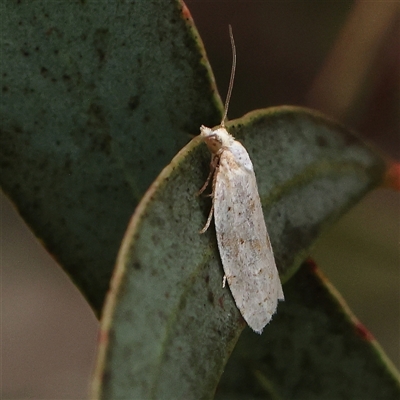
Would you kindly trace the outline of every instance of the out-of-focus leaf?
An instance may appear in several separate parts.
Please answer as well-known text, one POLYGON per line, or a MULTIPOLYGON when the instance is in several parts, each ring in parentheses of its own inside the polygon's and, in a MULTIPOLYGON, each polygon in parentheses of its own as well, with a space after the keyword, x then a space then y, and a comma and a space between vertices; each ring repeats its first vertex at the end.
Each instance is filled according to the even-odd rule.
POLYGON ((256 336, 248 329, 244 330, 225 369, 216 393, 216 399, 372 399, 396 400, 400 398, 400 381, 398 373, 385 355, 376 341, 361 323, 351 314, 343 300, 312 262, 306 262, 285 286, 285 302, 280 306, 279 313, 261 336, 256 336))
POLYGON ((37 0, 30 2, 3 0, 1 4, 1 55, 2 95, 0 101, 0 146, 1 184, 4 191, 14 202, 23 217, 80 288, 96 312, 100 313, 119 246, 130 217, 142 195, 161 170, 198 130, 201 123, 215 124, 219 122, 221 106, 207 62, 188 10, 178 1, 60 1, 37 0))
MULTIPOLYGON (((107 301, 102 326, 99 355, 93 388, 94 398, 149 398, 200 399, 212 397, 220 376, 236 341, 245 324, 235 305, 228 288, 222 288, 223 273, 215 238, 215 231, 211 228, 202 236, 197 232, 204 225, 210 205, 209 199, 196 197, 195 193, 203 184, 209 169, 209 153, 199 137, 185 147, 163 171, 150 188, 139 205, 131 221, 120 251, 110 294, 107 301)), ((374 152, 341 126, 313 112, 298 107, 280 107, 254 112, 228 124, 227 128, 243 142, 253 160, 266 219, 279 269, 287 279, 295 270, 320 232, 368 190, 380 181, 384 172, 384 163, 374 152)))

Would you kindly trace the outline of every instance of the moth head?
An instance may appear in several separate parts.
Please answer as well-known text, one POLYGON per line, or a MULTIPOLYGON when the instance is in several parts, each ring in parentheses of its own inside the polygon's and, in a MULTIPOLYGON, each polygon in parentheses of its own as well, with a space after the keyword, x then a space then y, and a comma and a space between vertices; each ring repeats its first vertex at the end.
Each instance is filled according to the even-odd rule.
POLYGON ((225 128, 221 127, 214 129, 209 128, 202 125, 200 129, 201 133, 200 134, 207 146, 211 153, 216 154, 220 149, 224 147, 228 147, 233 144, 234 140, 233 136, 229 134, 225 128))

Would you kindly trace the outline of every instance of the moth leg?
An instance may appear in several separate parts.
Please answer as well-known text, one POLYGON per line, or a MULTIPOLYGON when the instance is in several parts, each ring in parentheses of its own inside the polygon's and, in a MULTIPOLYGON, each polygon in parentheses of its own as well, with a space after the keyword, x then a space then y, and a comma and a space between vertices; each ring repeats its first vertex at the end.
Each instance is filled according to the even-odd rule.
POLYGON ((227 275, 224 275, 222 284, 222 288, 225 288, 226 284, 227 277, 225 276, 227 275))
POLYGON ((196 195, 198 196, 204 192, 204 191, 208 186, 210 181, 213 176, 218 165, 219 159, 219 157, 217 156, 213 156, 211 161, 210 164, 210 172, 206 180, 206 181, 199 191, 198 191, 196 195))
POLYGON ((213 198, 211 207, 205 226, 198 233, 203 234, 207 230, 210 225, 212 218, 214 210, 214 197, 213 199, 215 183, 218 171, 219 165, 219 156, 213 156, 212 160, 210 164, 210 173, 205 183, 198 193, 199 194, 201 194, 208 185, 211 178, 212 177, 213 177, 212 188, 212 192, 209 196, 213 198))
POLYGON ((196 194, 198 196, 202 194, 209 184, 211 178, 214 172, 214 169, 210 169, 210 172, 204 184, 201 188, 196 194))
POLYGON ((208 228, 210 225, 212 219, 214 208, 214 204, 212 204, 211 209, 209 214, 205 225, 199 232, 201 234, 205 233, 208 228))

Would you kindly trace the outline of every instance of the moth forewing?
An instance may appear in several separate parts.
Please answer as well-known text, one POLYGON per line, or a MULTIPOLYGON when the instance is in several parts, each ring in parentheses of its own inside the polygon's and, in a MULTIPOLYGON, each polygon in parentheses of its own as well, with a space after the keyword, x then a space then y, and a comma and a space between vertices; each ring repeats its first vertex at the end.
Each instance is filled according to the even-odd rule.
POLYGON ((257 187, 256 179, 250 158, 244 147, 239 142, 235 141, 232 145, 222 149, 216 174, 213 192, 214 218, 219 251, 225 275, 236 304, 245 320, 252 329, 259 333, 270 320, 276 309, 278 300, 283 299, 283 293, 265 223, 257 187))

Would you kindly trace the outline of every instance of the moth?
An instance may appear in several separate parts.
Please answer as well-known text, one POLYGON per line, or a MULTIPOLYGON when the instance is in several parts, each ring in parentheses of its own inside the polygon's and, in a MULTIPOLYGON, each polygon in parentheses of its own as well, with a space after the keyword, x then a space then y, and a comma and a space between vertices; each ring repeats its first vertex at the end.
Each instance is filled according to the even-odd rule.
POLYGON ((220 126, 212 129, 204 126, 200 127, 200 134, 211 153, 210 173, 199 194, 203 192, 212 181, 212 206, 206 223, 200 233, 204 233, 208 228, 214 215, 214 220, 219 251, 224 271, 223 288, 227 282, 239 311, 249 326, 256 332, 261 334, 263 329, 269 322, 276 311, 278 300, 284 300, 284 296, 263 214, 253 165, 248 153, 242 144, 236 140, 225 128, 225 124, 233 83, 236 65, 236 51, 231 27, 229 27, 232 47, 233 61, 229 87, 224 109, 224 114, 220 126))

